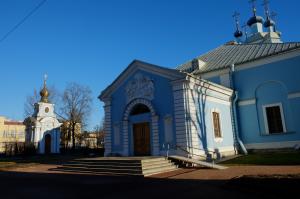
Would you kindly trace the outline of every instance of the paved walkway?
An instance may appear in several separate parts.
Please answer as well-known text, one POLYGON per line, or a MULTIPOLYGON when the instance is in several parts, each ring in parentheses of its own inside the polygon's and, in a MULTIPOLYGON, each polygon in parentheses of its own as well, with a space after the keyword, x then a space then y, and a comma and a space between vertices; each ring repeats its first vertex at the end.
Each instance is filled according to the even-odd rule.
POLYGON ((232 166, 225 170, 205 169, 181 169, 177 171, 161 174, 150 176, 156 178, 161 178, 182 179, 188 179, 211 180, 227 180, 243 176, 254 175, 283 175, 300 174, 300 166, 232 166))
MULTIPOLYGON (((227 180, 243 176, 256 175, 283 175, 300 174, 300 166, 230 166, 227 170, 205 169, 199 169, 189 168, 179 169, 176 171, 150 176, 150 178, 159 178, 180 179, 188 179, 211 180, 227 180)), ((6 171, 29 173, 62 173, 69 174, 68 172, 54 171, 52 169, 56 168, 60 165, 50 164, 34 164, 34 165, 15 167, 4 169, 1 170, 6 171)), ((89 174, 84 174, 80 173, 80 175, 91 175, 89 174)), ((78 174, 73 172, 72 172, 72 174, 78 174)))
POLYGON ((19 198, 41 199, 50 199, 105 198, 141 198, 145 199, 172 198, 196 198, 194 199, 205 198, 215 199, 224 198, 241 198, 245 199, 262 198, 282 199, 289 195, 300 195, 299 184, 299 179, 273 179, 269 180, 261 179, 245 179, 237 177, 245 175, 273 175, 300 174, 300 166, 235 166, 225 170, 199 169, 180 169, 176 171, 152 176, 146 178, 122 176, 107 176, 57 172, 55 171, 49 171, 49 169, 55 168, 59 165, 39 164, 27 166, 11 168, 0 171, 0 198, 21 199, 19 198))

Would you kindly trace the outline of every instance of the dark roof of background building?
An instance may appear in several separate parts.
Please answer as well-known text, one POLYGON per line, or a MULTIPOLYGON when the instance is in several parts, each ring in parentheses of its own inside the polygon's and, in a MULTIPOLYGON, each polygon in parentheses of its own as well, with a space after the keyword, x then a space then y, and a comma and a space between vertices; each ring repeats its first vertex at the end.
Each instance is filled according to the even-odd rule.
POLYGON ((267 57, 283 53, 297 49, 300 49, 300 42, 292 42, 288 43, 280 43, 258 44, 238 44, 230 43, 223 45, 196 58, 206 63, 199 68, 196 68, 191 71, 192 65, 192 60, 177 67, 176 69, 182 71, 188 72, 196 74, 204 73, 229 67, 233 64, 238 65, 256 60, 267 57))
POLYGON ((23 125, 23 122, 15 121, 4 121, 4 125, 23 125))

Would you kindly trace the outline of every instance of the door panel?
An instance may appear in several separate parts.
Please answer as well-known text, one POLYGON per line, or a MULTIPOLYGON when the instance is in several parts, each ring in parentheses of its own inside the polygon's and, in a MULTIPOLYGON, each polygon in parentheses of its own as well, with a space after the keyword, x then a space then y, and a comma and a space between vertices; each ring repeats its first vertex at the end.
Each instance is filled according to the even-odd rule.
POLYGON ((134 155, 139 156, 144 156, 151 155, 150 148, 150 130, 149 123, 140 123, 138 124, 134 124, 133 127, 134 146, 134 155))

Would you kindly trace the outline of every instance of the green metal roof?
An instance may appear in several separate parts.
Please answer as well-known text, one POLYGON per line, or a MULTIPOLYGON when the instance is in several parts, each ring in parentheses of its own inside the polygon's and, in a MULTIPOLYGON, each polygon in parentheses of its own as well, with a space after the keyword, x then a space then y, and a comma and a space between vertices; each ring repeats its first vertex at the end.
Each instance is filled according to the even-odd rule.
POLYGON ((233 64, 238 65, 256 60, 275 55, 287 52, 296 49, 300 49, 300 42, 293 42, 289 43, 280 43, 258 44, 229 44, 223 45, 207 53, 195 58, 206 63, 199 68, 192 69, 192 60, 186 63, 181 65, 176 68, 178 70, 192 73, 197 74, 204 73, 229 67, 233 64))

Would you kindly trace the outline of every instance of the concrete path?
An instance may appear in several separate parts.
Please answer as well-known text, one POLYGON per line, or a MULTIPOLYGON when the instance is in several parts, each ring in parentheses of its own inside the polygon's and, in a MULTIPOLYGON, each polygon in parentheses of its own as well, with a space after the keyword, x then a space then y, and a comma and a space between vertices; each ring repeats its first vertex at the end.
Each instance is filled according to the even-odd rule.
POLYGON ((191 199, 208 198, 212 199, 227 198, 233 199, 238 198, 248 199, 259 198, 264 198, 281 199, 288 195, 300 195, 299 183, 300 175, 295 179, 284 178, 259 179, 238 179, 244 175, 273 175, 300 174, 300 166, 239 166, 231 167, 226 170, 200 169, 180 169, 176 171, 144 178, 139 177, 92 175, 49 171, 49 169, 59 166, 55 165, 40 164, 27 167, 11 168, 0 171, 0 198, 18 199, 22 198, 39 199, 57 199, 108 198, 142 198, 144 199, 187 198, 191 199))
POLYGON ((203 169, 182 169, 178 171, 171 172, 152 176, 150 177, 157 178, 161 178, 182 179, 188 179, 211 180, 227 180, 243 176, 256 175, 289 175, 300 174, 300 166, 232 166, 225 170, 203 169))

